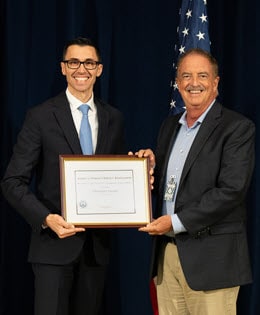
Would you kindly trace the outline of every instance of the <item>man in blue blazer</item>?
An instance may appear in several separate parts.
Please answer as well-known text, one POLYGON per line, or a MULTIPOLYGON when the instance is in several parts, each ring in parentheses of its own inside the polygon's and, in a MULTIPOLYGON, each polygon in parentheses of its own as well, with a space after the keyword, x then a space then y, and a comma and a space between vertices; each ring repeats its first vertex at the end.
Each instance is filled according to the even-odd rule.
MULTIPOLYGON (((219 76, 217 62, 211 55, 200 49, 192 49, 181 56, 178 63, 176 81, 187 110, 182 114, 167 117, 160 129, 156 151, 155 184, 154 192, 157 192, 157 203, 155 220, 140 230, 156 236, 152 265, 153 275, 157 275, 157 287, 159 314, 167 315, 202 314, 213 315, 236 314, 236 302, 240 286, 252 282, 248 250, 246 226, 246 209, 245 202, 254 166, 254 142, 255 126, 250 120, 235 112, 225 108, 217 101, 219 76)), ((144 154, 141 149, 139 155, 144 154)))
POLYGON ((35 315, 95 315, 99 314, 102 298, 106 269, 109 260, 110 244, 110 232, 106 229, 86 229, 74 226, 70 223, 65 221, 61 215, 59 155, 64 154, 82 154, 79 138, 79 132, 82 115, 78 108, 82 103, 90 105, 88 117, 91 125, 93 149, 94 154, 122 154, 124 150, 123 134, 124 135, 122 114, 117 110, 94 96, 93 89, 97 77, 101 75, 103 67, 101 61, 99 51, 89 39, 77 38, 67 43, 64 49, 61 70, 67 81, 67 89, 57 96, 29 110, 15 146, 13 154, 1 184, 3 193, 10 205, 18 211, 30 225, 32 230, 29 254, 29 260, 32 264, 35 277, 35 315), (33 177, 35 185, 31 190, 31 181, 33 177))

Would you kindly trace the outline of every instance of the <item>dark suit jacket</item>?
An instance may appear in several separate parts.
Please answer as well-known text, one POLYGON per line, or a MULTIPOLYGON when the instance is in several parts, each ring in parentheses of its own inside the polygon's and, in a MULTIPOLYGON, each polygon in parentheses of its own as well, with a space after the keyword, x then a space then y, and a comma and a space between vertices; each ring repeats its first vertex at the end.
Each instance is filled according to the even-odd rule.
MULTIPOLYGON (((85 233, 79 233, 75 236, 60 240, 49 228, 44 230, 40 227, 49 212, 61 214, 59 159, 59 154, 82 154, 78 136, 65 92, 57 96, 29 110, 15 146, 13 155, 1 184, 3 193, 9 202, 26 220, 32 227, 31 243, 29 253, 29 261, 52 264, 65 264, 71 262, 78 256, 87 237, 88 252, 93 254, 90 260, 94 259, 100 264, 107 264, 110 248, 109 231, 105 229, 90 229, 85 233), (34 173, 35 191, 30 190, 32 175, 34 173)), ((98 99, 94 99, 97 109, 99 127, 96 150, 95 154, 122 154, 124 143, 123 117, 119 111, 98 99)))
MULTIPOLYGON (((254 139, 255 127, 252 122, 239 114, 224 108, 216 101, 205 118, 193 143, 185 163, 176 198, 176 206, 175 211, 188 232, 176 235, 177 247, 182 267, 188 283, 193 290, 208 290, 235 286, 248 283, 252 281, 248 251, 246 225, 246 213, 245 200, 254 166, 254 139)), ((155 189, 158 193, 157 216, 161 216, 165 179, 168 160, 179 126, 178 122, 180 115, 172 117, 168 117, 162 125, 158 138, 158 144, 156 152, 156 165, 155 180, 158 185, 155 189)), ((157 253, 163 237, 156 237, 155 253, 157 253)), ((155 258, 153 268, 157 267, 155 258)))

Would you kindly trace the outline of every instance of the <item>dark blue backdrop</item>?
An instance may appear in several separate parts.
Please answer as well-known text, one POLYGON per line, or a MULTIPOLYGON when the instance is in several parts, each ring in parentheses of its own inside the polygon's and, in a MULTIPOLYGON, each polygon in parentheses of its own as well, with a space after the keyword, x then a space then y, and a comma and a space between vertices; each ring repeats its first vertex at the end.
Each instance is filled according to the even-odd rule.
MULTIPOLYGON (((180 0, 56 0, 0 0, 1 68, 0 148, 1 152, 0 175, 2 177, 27 109, 55 94, 65 87, 65 82, 60 73, 59 64, 63 45, 66 40, 79 35, 90 36, 98 42, 103 56, 104 72, 95 92, 104 99, 120 109, 124 113, 126 120, 126 135, 129 148, 133 150, 143 147, 154 147, 159 126, 163 118, 167 116, 169 109, 171 67, 173 59, 180 0)), ((259 65, 256 61, 256 4, 254 0, 208 0, 209 28, 212 45, 211 51, 219 61, 221 78, 220 91, 220 98, 224 105, 241 112, 253 120, 258 127, 260 114, 256 104, 256 94, 255 73, 259 74, 259 65)), ((103 315, 152 315, 152 310, 149 295, 149 283, 148 274, 151 242, 149 236, 138 233, 135 229, 115 230, 113 253, 103 310, 103 315)), ((33 287, 31 268, 26 262, 30 228, 6 203, 1 196, 0 203, 1 266, 0 273, 0 315, 32 315, 33 287)), ((248 200, 249 218, 248 224, 250 246, 254 276, 254 283, 241 289, 238 304, 238 314, 255 315, 259 311, 260 275, 260 239, 257 231, 260 215, 257 211, 259 183, 259 165, 257 164, 248 200)), ((259 147, 256 147, 257 159, 259 159, 259 147)), ((259 131, 257 127, 257 143, 259 143, 259 131)))

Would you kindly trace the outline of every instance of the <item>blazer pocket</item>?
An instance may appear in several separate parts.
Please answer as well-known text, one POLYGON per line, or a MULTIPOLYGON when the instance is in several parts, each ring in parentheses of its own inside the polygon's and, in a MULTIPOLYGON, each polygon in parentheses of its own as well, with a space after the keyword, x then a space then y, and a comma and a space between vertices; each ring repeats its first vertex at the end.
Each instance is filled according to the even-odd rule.
POLYGON ((210 227, 209 230, 209 234, 215 235, 219 234, 242 233, 246 231, 245 223, 242 221, 238 221, 236 222, 228 222, 220 224, 215 225, 210 227))

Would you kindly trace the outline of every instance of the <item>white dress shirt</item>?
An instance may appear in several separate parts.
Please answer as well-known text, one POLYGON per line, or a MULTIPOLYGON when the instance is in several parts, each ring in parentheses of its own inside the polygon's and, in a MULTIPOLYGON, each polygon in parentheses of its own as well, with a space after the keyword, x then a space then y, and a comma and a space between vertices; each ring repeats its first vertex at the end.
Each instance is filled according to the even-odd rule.
MULTIPOLYGON (((90 108, 88 112, 88 117, 91 128, 92 136, 93 152, 95 152, 97 142, 98 128, 98 122, 97 111, 96 106, 94 102, 94 95, 93 93, 90 99, 86 104, 88 104, 90 108)), ((79 133, 82 116, 82 114, 78 107, 83 104, 82 102, 72 95, 68 89, 67 87, 66 91, 66 95, 69 102, 72 115, 75 126, 79 136, 79 133)))

